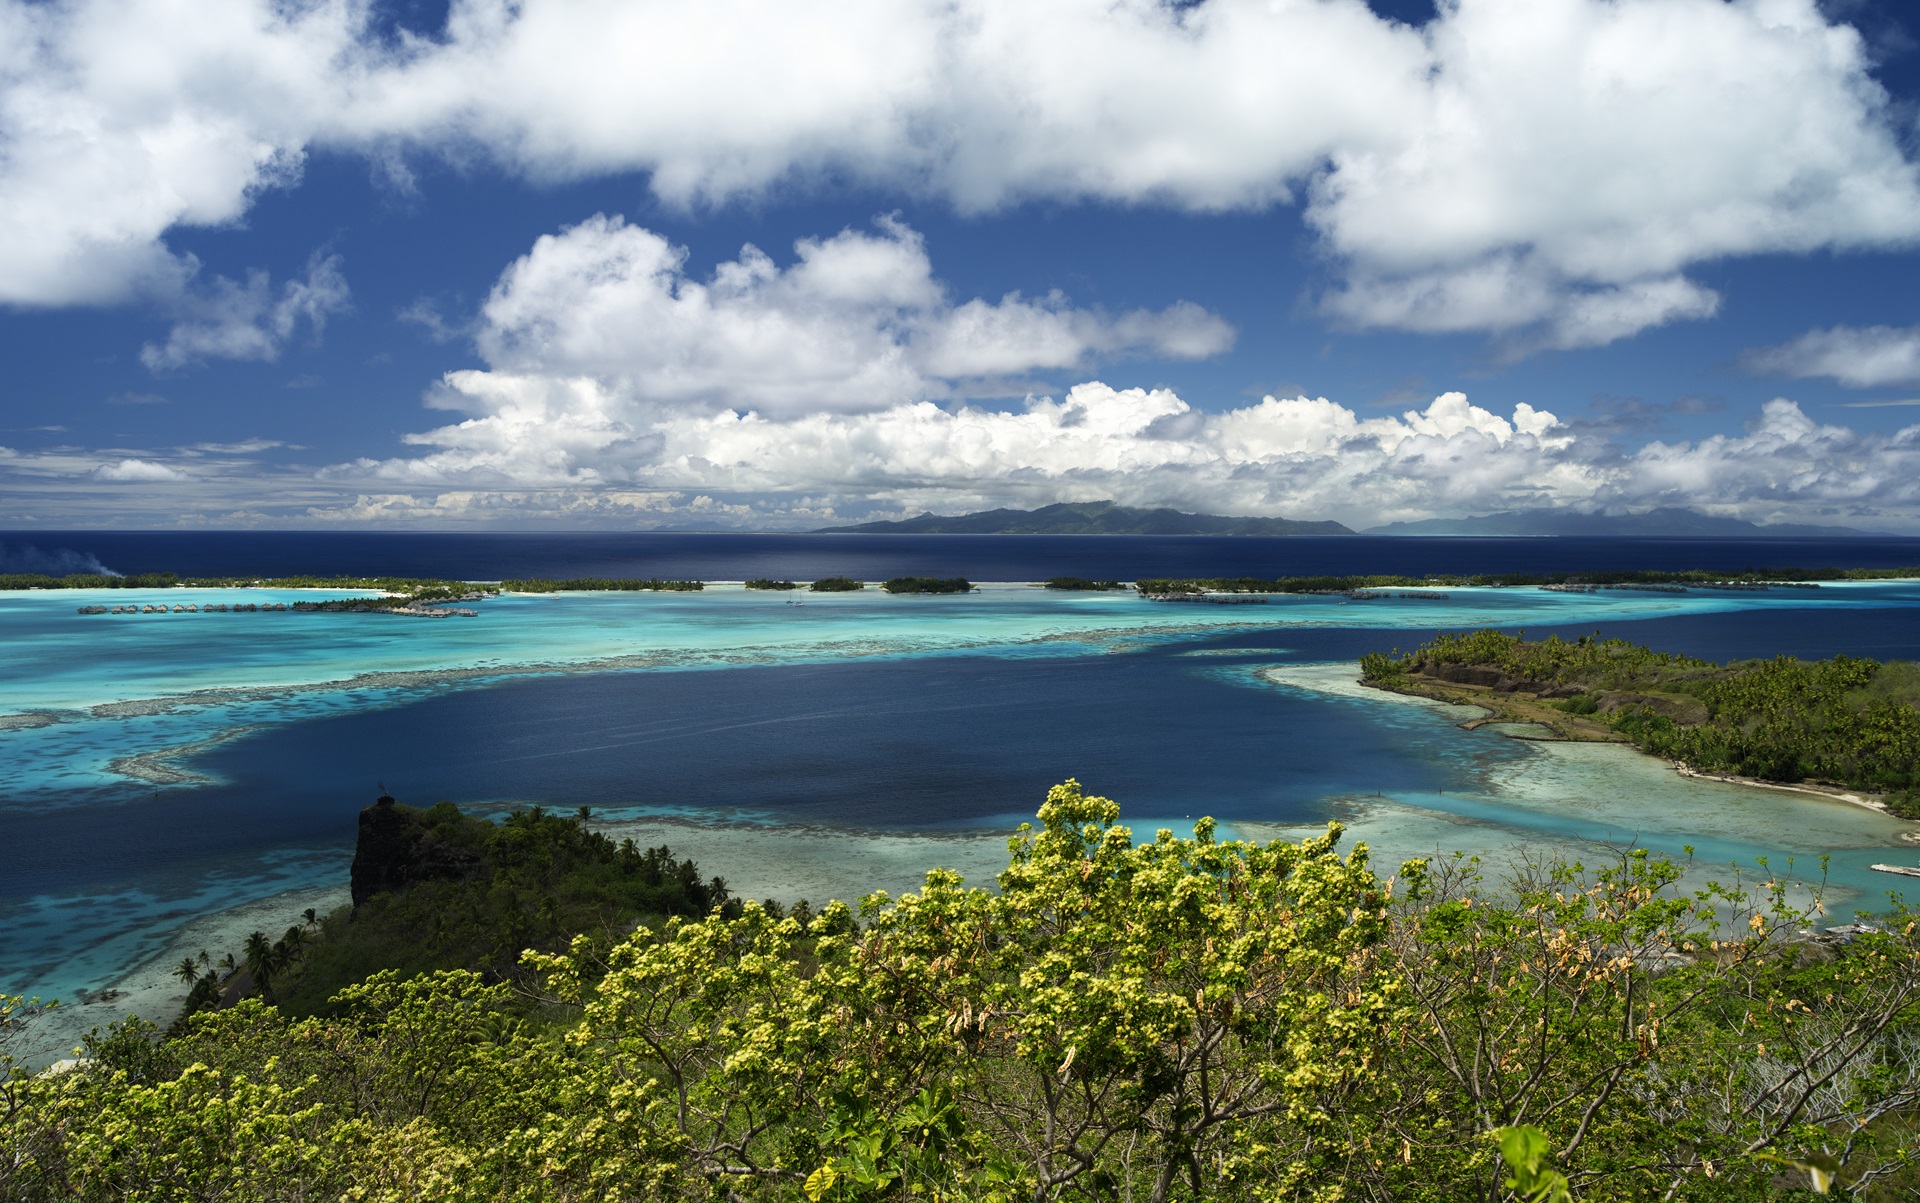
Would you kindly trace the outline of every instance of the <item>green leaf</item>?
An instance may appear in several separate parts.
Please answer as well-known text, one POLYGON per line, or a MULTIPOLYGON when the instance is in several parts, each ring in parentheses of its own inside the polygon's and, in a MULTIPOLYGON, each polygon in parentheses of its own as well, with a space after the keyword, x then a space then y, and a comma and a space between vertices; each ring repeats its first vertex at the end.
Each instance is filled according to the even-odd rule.
POLYGON ((817 1203, 839 1182, 840 1175, 830 1162, 821 1166, 811 1173, 804 1182, 803 1189, 809 1199, 817 1203))
POLYGON ((1552 1154, 1552 1143, 1544 1132, 1530 1125, 1515 1125, 1494 1130, 1492 1134, 1499 1142, 1502 1157, 1512 1172, 1512 1177, 1505 1180, 1504 1185, 1532 1203, 1572 1203, 1570 1188, 1565 1175, 1544 1166, 1552 1154))

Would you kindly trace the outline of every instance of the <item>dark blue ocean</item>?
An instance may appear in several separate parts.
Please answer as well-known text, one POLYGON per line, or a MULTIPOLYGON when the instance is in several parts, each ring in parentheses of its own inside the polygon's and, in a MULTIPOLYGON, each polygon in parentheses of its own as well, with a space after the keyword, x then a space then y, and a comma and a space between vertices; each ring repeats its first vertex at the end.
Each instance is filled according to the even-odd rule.
POLYGON ((757 577, 813 579, 836 574, 874 580, 904 575, 964 576, 977 581, 1041 580, 1062 575, 1125 580, 1159 576, 1251 576, 1578 571, 1582 570, 1920 566, 1920 539, 1875 537, 1841 539, 1556 538, 1552 539, 1346 536, 1296 538, 1140 536, 596 533, 135 532, 37 531, 0 533, 0 547, 17 554, 25 546, 87 553, 122 574, 171 571, 184 575, 392 575, 454 579, 629 577, 735 580, 757 577))

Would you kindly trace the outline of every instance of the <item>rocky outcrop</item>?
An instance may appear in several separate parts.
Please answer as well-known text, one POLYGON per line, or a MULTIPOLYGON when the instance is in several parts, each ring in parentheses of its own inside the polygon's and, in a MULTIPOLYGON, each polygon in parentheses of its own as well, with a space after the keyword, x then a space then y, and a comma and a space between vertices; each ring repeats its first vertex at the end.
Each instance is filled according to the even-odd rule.
POLYGON ((423 881, 464 878, 480 872, 484 862, 479 850, 448 839, 425 819, 425 812, 397 804, 393 798, 385 795, 359 813, 356 851, 350 874, 352 903, 357 907, 379 893, 399 892, 423 881))
POLYGON ((1553 687, 1551 683, 1513 676, 1489 666, 1441 662, 1422 662, 1414 665, 1414 672, 1445 682, 1489 688, 1502 693, 1540 693, 1553 687))
POLYGON ((1639 707, 1683 724, 1696 725, 1708 721, 1710 716, 1704 704, 1694 700, 1646 694, 1619 692, 1608 692, 1597 695, 1599 712, 1610 714, 1628 707, 1639 707))
POLYGON ((1451 663, 1429 663, 1416 664, 1415 671, 1439 680, 1460 684, 1497 688, 1504 681, 1509 679, 1497 669, 1485 666, 1451 663))

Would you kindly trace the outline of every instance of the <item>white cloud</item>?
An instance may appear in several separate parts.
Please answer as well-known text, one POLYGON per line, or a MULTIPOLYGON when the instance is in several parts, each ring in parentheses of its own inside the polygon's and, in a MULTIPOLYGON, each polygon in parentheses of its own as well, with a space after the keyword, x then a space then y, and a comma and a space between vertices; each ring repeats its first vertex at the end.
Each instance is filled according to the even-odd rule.
POLYGON ((271 525, 641 528, 691 524, 803 529, 855 518, 1104 498, 1208 512, 1337 519, 1357 528, 1398 520, 1547 506, 1615 512, 1675 504, 1753 520, 1845 524, 1920 533, 1920 423, 1886 435, 1817 422, 1785 398, 1767 403, 1745 433, 1626 449, 1578 435, 1550 412, 1522 403, 1503 416, 1452 392, 1395 416, 1366 417, 1328 398, 1271 397, 1221 413, 1201 412, 1167 390, 1117 389, 1093 381, 1008 411, 917 402, 861 411, 772 416, 702 409, 643 412, 607 390, 476 371, 459 379, 472 413, 463 421, 414 437, 418 455, 337 465, 320 473, 248 459, 255 443, 163 453, 0 452, 0 481, 43 515, 129 521, 158 503, 159 489, 186 524, 244 511, 271 525))
POLYGON ((1750 371, 1797 377, 1828 377, 1850 387, 1871 387, 1920 383, 1920 327, 1835 327, 1813 330, 1783 345, 1752 350, 1742 356, 1742 365, 1750 371))
POLYGON ((1632 456, 1616 486, 1617 495, 1644 502, 1714 506, 1778 506, 1784 512, 1884 515, 1912 528, 1920 511, 1920 424, 1887 435, 1863 434, 1846 427, 1817 424, 1789 399, 1768 401, 1746 437, 1713 436, 1691 444, 1651 443, 1632 456))
POLYGON ((366 6, 342 0, 280 5, 260 0, 85 0, 52 5, 9 0, 0 8, 0 137, 7 149, 0 173, 0 304, 37 305, 114 302, 150 295, 172 297, 195 269, 162 246, 161 236, 176 225, 219 226, 239 220, 260 190, 297 182, 306 147, 343 103, 358 62, 366 6))
POLYGON ((846 513, 966 510, 1101 498, 1222 513, 1334 518, 1357 528, 1402 519, 1548 506, 1621 510, 1676 504, 1765 520, 1841 522, 1920 529, 1920 425, 1886 436, 1815 423, 1789 400, 1770 401, 1748 434, 1650 445, 1636 452, 1575 436, 1550 412, 1522 403, 1504 418, 1452 392, 1396 417, 1364 417, 1327 398, 1275 397, 1220 413, 1198 411, 1168 390, 1116 389, 1094 381, 1010 411, 914 402, 861 411, 774 414, 646 410, 587 381, 559 382, 473 371, 448 378, 473 416, 409 439, 425 450, 416 456, 339 465, 322 474, 327 483, 359 491, 369 522, 382 512, 419 522, 456 504, 463 521, 481 516, 606 518, 613 498, 650 497, 648 520, 672 517, 683 496, 721 497, 752 508, 743 525, 820 525, 846 513))
POLYGON ((1217 413, 1196 409, 1170 390, 1117 389, 1094 380, 1008 409, 967 403, 973 380, 1076 365, 1097 354, 1130 349, 1205 351, 1225 342, 1224 324, 1189 305, 1110 318, 1074 309, 1063 299, 950 302, 914 232, 895 221, 800 244, 785 268, 751 246, 700 283, 686 275, 684 253, 649 231, 602 216, 545 238, 503 273, 475 323, 486 368, 449 372, 427 400, 457 420, 404 438, 416 454, 335 465, 319 472, 322 486, 353 491, 356 502, 315 507, 341 522, 615 521, 668 521, 691 496, 748 506, 741 525, 823 524, 843 512, 968 509, 1103 497, 1227 513, 1332 517, 1357 527, 1407 518, 1543 506, 1699 504, 1835 519, 1834 506, 1911 525, 1920 518, 1905 478, 1920 478, 1920 428, 1890 437, 1814 425, 1790 401, 1774 401, 1748 436, 1649 446, 1638 454, 1572 431, 1547 409, 1523 402, 1502 416, 1452 391, 1394 417, 1365 417, 1328 398, 1273 397, 1217 413))
POLYGON ((93 470, 91 477, 96 480, 119 482, 173 482, 191 479, 187 474, 157 462, 135 458, 125 458, 116 463, 102 465, 93 470))
POLYGON ((1336 152, 1333 170, 1317 182, 1308 217, 1348 264, 1348 284, 1330 297, 1331 310, 1360 324, 1429 329, 1521 330, 1555 346, 1597 345, 1663 322, 1709 316, 1718 304, 1713 293, 1681 274, 1688 266, 1726 256, 1868 246, 1910 246, 1920 231, 1914 166, 1904 155, 1857 34, 1825 23, 1811 0, 1622 0, 1464 0, 1427 29, 1435 70, 1430 93, 1396 138, 1336 152))
POLYGON ((1920 232, 1920 187, 1857 34, 1824 19, 1813 0, 1457 0, 1419 30, 1378 18, 1359 0, 1216 0, 1180 8, 1153 0, 857 0, 821 7, 768 0, 458 0, 438 37, 383 40, 368 31, 372 7, 352 0, 76 0, 60 5, 0 2, 0 304, 73 304, 175 294, 191 268, 161 243, 170 228, 235 222, 260 190, 292 184, 310 146, 360 151, 400 178, 407 154, 447 155, 544 180, 644 171, 656 195, 676 204, 713 203, 826 180, 942 197, 969 211, 1040 198, 1163 205, 1185 210, 1256 209, 1304 198, 1335 275, 1328 310, 1358 325, 1495 332, 1524 347, 1598 345, 1652 325, 1711 316, 1719 299, 1686 271, 1729 255, 1911 246, 1920 232))
MULTIPOLYGON (((653 232, 599 214, 560 233, 541 237, 530 252, 508 267, 481 309, 476 344, 489 363, 505 376, 538 378, 564 390, 583 377, 642 406, 704 405, 779 413, 877 408, 904 400, 1009 392, 1002 380, 1036 371, 1080 369, 1094 356, 1149 354, 1191 358, 1216 354, 1232 345, 1233 327, 1189 303, 1113 316, 1073 307, 1062 295, 951 304, 915 231, 884 218, 872 234, 851 231, 795 244, 795 262, 784 268, 752 245, 699 282, 685 271, 686 252, 653 232)), ((443 405, 462 406, 459 383, 443 405)))
POLYGON ((753 525, 761 516, 751 506, 723 502, 705 495, 691 497, 679 492, 609 491, 589 494, 565 490, 484 491, 454 490, 424 496, 407 493, 361 493, 348 501, 307 507, 302 518, 330 525, 369 526, 414 526, 440 530, 455 525, 497 526, 536 521, 589 525, 609 522, 628 528, 651 521, 698 519, 724 526, 753 525))
POLYGON ((1291 512, 1364 521, 1495 499, 1506 506, 1576 501, 1590 496, 1601 481, 1568 452, 1572 442, 1553 415, 1524 404, 1504 419, 1451 392, 1397 418, 1366 418, 1323 398, 1274 398, 1216 415, 1196 411, 1173 393, 1085 383, 1058 399, 1035 397, 1015 411, 909 402, 851 412, 814 411, 788 415, 645 406, 589 380, 560 381, 477 371, 450 374, 447 386, 472 416, 411 438, 423 455, 335 466, 322 475, 331 482, 381 496, 497 496, 575 492, 583 499, 638 491, 758 499, 778 512, 798 500, 809 513, 877 506, 945 509, 1106 497, 1235 513, 1291 512))
POLYGON ((282 441, 259 438, 254 438, 237 442, 225 443, 216 443, 212 442, 195 444, 188 451, 223 455, 251 455, 264 451, 289 446, 282 441))
POLYGON ((146 344, 141 351, 141 362, 154 373, 182 367, 209 358, 272 361, 303 325, 318 339, 329 317, 349 308, 349 290, 337 256, 314 255, 303 278, 284 282, 276 296, 266 272, 252 272, 245 286, 221 276, 205 287, 187 287, 172 304, 180 316, 163 345, 146 344))

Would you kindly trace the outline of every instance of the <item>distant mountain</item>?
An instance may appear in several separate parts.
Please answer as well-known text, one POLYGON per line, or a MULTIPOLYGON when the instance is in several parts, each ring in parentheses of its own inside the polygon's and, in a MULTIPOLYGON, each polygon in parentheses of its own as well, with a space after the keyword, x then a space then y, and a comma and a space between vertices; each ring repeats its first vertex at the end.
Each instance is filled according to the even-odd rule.
POLYGON ((955 516, 924 515, 901 521, 880 521, 826 529, 822 532, 894 533, 1103 534, 1290 536, 1351 535, 1354 531, 1333 521, 1298 521, 1280 518, 1247 518, 1184 513, 1168 508, 1151 509, 1123 506, 1109 500, 1084 503, 1060 503, 1030 511, 1002 509, 955 516))
POLYGON ((1456 519, 1433 519, 1394 523, 1365 530, 1368 535, 1432 536, 1437 535, 1538 537, 1561 536, 1679 536, 1729 538, 1790 537, 1853 538, 1875 534, 1853 528, 1792 524, 1762 525, 1738 519, 1715 517, 1684 508, 1667 507, 1636 514, 1609 515, 1550 509, 1508 512, 1456 519))

